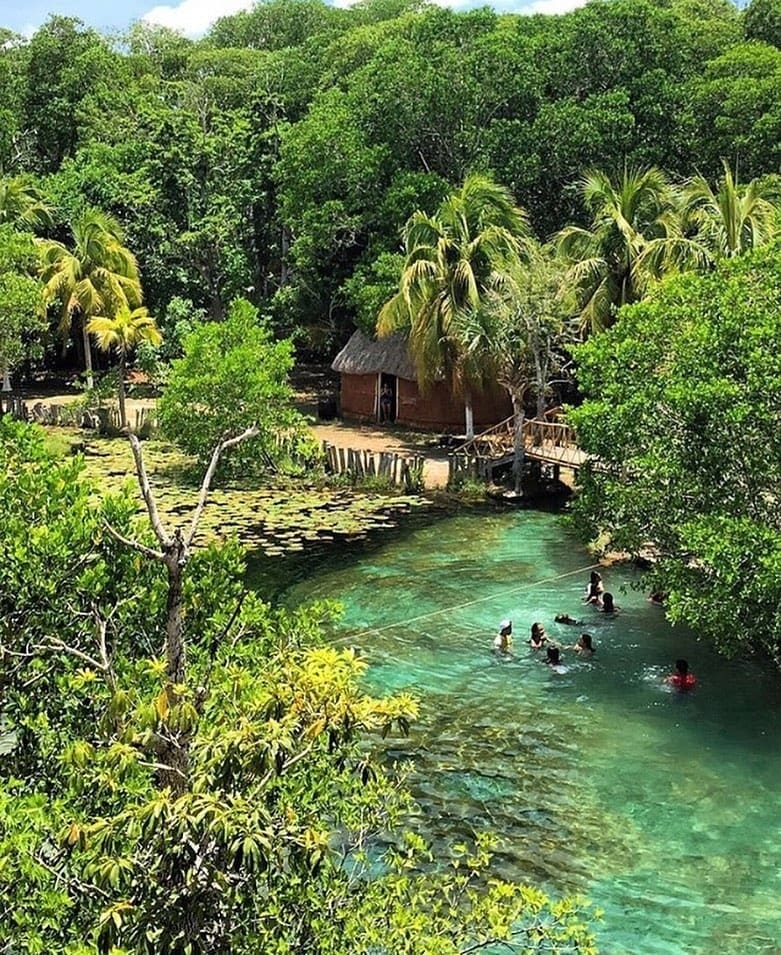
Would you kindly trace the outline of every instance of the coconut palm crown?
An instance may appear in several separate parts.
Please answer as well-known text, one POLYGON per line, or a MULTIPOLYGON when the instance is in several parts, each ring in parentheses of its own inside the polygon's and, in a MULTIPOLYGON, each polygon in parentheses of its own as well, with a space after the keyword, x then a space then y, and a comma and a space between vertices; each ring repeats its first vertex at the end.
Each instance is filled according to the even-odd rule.
POLYGON ((154 318, 149 315, 147 308, 142 306, 132 310, 126 305, 122 305, 113 317, 103 316, 93 316, 86 325, 87 332, 94 337, 99 349, 105 352, 115 350, 119 358, 118 381, 118 396, 121 424, 123 428, 127 427, 125 380, 125 370, 128 355, 135 346, 143 341, 158 346, 162 341, 162 336, 154 318))
POLYGON ((0 178, 0 225, 9 224, 17 228, 35 231, 46 228, 52 224, 52 210, 41 191, 21 177, 0 178))
POLYGON ((90 344, 86 327, 91 317, 99 315, 113 317, 124 305, 133 310, 141 304, 142 294, 136 259, 124 245, 121 227, 114 219, 97 210, 89 209, 72 226, 74 243, 72 251, 61 243, 51 240, 42 244, 42 278, 45 303, 59 300, 61 309, 58 331, 64 336, 69 334, 76 316, 80 319, 84 345, 86 372, 90 380, 92 368, 90 344))
POLYGON ((674 193, 664 173, 655 166, 644 169, 624 169, 623 174, 615 180, 601 170, 590 171, 581 181, 584 203, 592 218, 590 228, 568 225, 556 235, 555 242, 558 254, 570 266, 566 278, 567 284, 575 293, 579 303, 579 322, 581 334, 598 332, 611 325, 618 307, 641 299, 654 273, 646 267, 645 251, 651 241, 668 239, 677 232, 674 193))
POLYGON ((692 179, 684 189, 682 215, 684 230, 693 231, 693 241, 700 245, 713 264, 720 259, 734 257, 768 243, 781 229, 781 198, 778 185, 769 179, 752 181, 744 185, 739 184, 728 163, 723 161, 724 174, 714 189, 702 175, 692 179))
POLYGON ((408 332, 410 353, 422 391, 440 377, 448 378, 455 393, 463 394, 467 407, 467 434, 470 430, 470 388, 482 388, 491 373, 490 352, 482 319, 489 291, 503 282, 512 266, 523 255, 529 233, 526 213, 516 206, 508 191, 485 176, 471 173, 460 188, 445 199, 433 217, 419 210, 408 219, 403 231, 405 258, 397 293, 381 308, 376 329, 381 336, 403 329, 408 332))

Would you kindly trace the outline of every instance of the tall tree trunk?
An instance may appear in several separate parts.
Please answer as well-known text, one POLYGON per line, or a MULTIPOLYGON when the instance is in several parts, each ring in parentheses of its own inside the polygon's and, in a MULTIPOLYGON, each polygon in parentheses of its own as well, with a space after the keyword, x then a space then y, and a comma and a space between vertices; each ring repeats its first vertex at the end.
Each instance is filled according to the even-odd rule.
POLYGON ((118 396, 120 419, 120 424, 123 431, 127 429, 128 425, 127 419, 126 408, 125 375, 125 355, 123 351, 120 356, 118 375, 118 396))
POLYGON ((464 397, 465 405, 465 420, 466 438, 470 439, 474 437, 474 420, 471 393, 467 392, 464 397))
POLYGON ((5 365, 3 369, 3 376, 2 387, 0 391, 0 418, 7 412, 11 410, 11 403, 12 387, 8 365, 5 365))
POLYGON ((284 223, 281 228, 280 241, 280 288, 286 287, 289 282, 289 270, 287 261, 287 257, 292 239, 291 229, 284 223))
POLYGON ((83 314, 80 316, 84 355, 85 371, 87 387, 91 389, 94 385, 92 358, 90 337, 87 328, 87 316, 83 314))
MULTIPOLYGON (((168 710, 179 703, 178 692, 186 681, 186 652, 183 609, 183 579, 188 556, 188 549, 181 532, 177 529, 165 554, 168 582, 166 613, 166 690, 168 710)), ((160 736, 161 744, 159 759, 163 767, 158 774, 158 780, 161 787, 168 787, 175 796, 189 789, 189 755, 190 733, 185 730, 173 730, 163 718, 160 736)))
POLYGON ((523 429, 525 417, 524 405, 521 394, 514 391, 511 395, 513 410, 513 464, 512 468, 514 492, 521 495, 525 458, 525 449, 523 437, 523 429))
POLYGON ((544 418, 546 400, 547 368, 547 361, 544 368, 540 358, 539 351, 535 351, 534 357, 535 369, 536 410, 536 417, 540 419, 544 418))

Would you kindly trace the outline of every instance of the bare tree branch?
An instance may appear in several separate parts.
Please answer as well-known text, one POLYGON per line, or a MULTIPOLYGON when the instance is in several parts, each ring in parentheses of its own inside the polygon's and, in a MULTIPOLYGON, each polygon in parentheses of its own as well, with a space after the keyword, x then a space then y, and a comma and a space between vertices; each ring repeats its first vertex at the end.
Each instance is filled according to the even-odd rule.
POLYGON ((134 459, 140 487, 147 509, 152 527, 157 538, 164 549, 170 547, 171 541, 162 524, 152 492, 144 464, 140 441, 135 434, 129 431, 128 436, 134 459))
POLYGON ((64 872, 53 867, 42 858, 40 853, 28 853, 29 857, 39 865, 53 875, 57 881, 55 885, 61 880, 68 883, 68 887, 74 887, 86 895, 97 895, 107 901, 111 901, 111 896, 94 884, 88 884, 81 881, 75 876, 69 872, 64 872))
POLYGON ((312 752, 317 741, 316 737, 302 750, 282 764, 278 772, 274 769, 268 771, 264 777, 260 780, 259 787, 263 788, 276 776, 280 776, 290 768, 302 759, 306 757, 312 752))
POLYGON ((96 606, 93 606, 93 614, 97 631, 100 654, 104 665, 104 669, 109 684, 112 690, 116 692, 117 686, 116 676, 108 654, 107 648, 106 633, 111 614, 108 619, 102 618, 96 606))
POLYGON ((73 647, 54 637, 48 637, 44 643, 37 644, 33 646, 33 650, 44 651, 62 651, 85 662, 98 671, 106 671, 106 667, 102 662, 97 660, 93 657, 77 648, 73 647))
POLYGON ((129 538, 124 537, 109 524, 104 522, 105 529, 119 542, 155 560, 164 561, 165 557, 164 553, 157 551, 129 538))
POLYGON ((223 439, 214 449, 211 460, 203 479, 189 534, 184 545, 189 548, 195 536, 200 518, 206 503, 208 492, 221 455, 227 449, 259 434, 259 428, 256 424, 249 427, 242 433, 232 438, 223 439))

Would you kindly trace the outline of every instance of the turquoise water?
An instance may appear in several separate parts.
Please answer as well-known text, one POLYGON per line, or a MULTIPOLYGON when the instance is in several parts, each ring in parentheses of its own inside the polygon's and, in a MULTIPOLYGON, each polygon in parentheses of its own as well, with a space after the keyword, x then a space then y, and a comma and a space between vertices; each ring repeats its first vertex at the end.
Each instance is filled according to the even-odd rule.
POLYGON ((613 955, 781 954, 781 678, 753 662, 725 662, 688 632, 668 626, 662 610, 646 602, 629 568, 607 568, 602 574, 622 611, 612 619, 581 603, 592 561, 555 515, 536 511, 446 517, 339 569, 325 570, 291 586, 284 597, 289 602, 339 596, 346 611, 332 639, 359 649, 371 665, 367 680, 372 691, 414 690, 421 698, 422 716, 408 739, 388 741, 388 755, 410 765, 424 833, 441 847, 486 827, 498 834, 497 874, 558 892, 580 892, 606 913, 598 931, 601 952, 613 955), (593 635, 598 654, 587 663, 568 653, 566 673, 554 673, 525 644, 530 624, 537 619, 562 643, 572 644, 583 628, 593 635), (668 692, 663 680, 677 657, 687 657, 698 681, 695 693, 681 697, 668 692), (514 656, 499 660, 490 650, 498 623, 505 616, 514 620, 514 656), (585 621, 582 628, 554 624, 553 617, 564 611, 585 621))

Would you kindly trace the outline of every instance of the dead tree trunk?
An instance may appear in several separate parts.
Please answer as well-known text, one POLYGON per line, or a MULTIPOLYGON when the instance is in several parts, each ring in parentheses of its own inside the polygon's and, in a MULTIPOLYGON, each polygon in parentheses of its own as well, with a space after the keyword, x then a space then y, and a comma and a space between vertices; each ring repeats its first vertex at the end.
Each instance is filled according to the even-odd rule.
POLYGON ((170 535, 162 524, 145 468, 140 440, 133 433, 128 435, 134 457, 138 481, 151 525, 160 546, 158 550, 124 537, 109 527, 114 537, 147 557, 165 565, 168 580, 165 628, 166 683, 157 708, 159 720, 155 758, 157 766, 157 784, 161 789, 168 788, 174 796, 185 792, 190 788, 189 753, 192 730, 173 729, 169 718, 171 712, 182 700, 186 693, 187 671, 186 653, 187 649, 183 594, 183 587, 190 551, 207 498, 209 489, 221 455, 226 449, 258 434, 259 429, 255 425, 239 435, 221 441, 214 450, 209 466, 203 480, 187 536, 178 528, 170 535))

